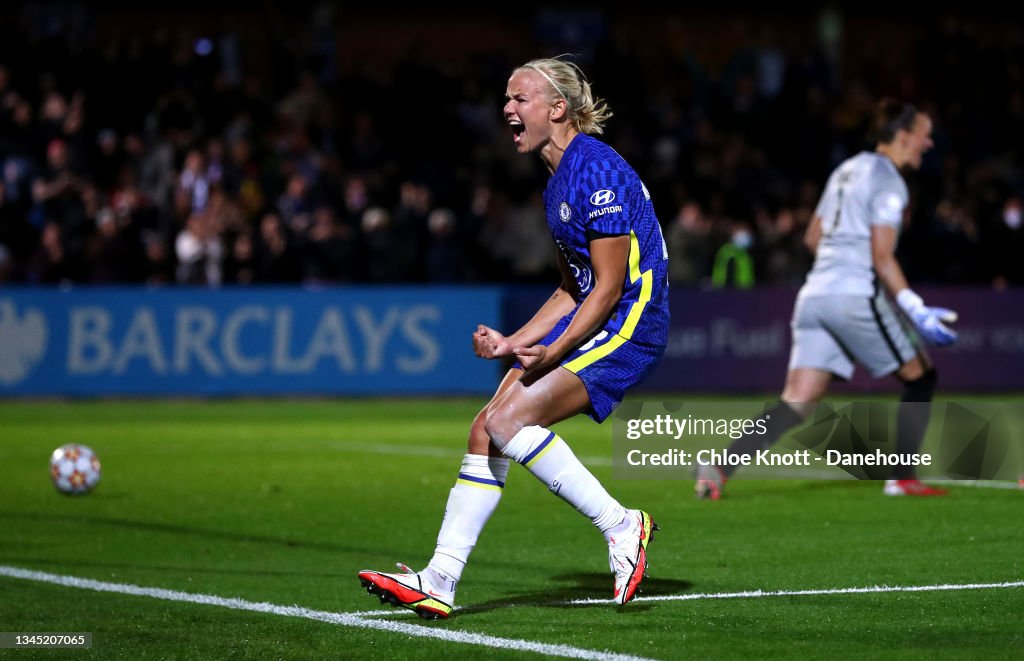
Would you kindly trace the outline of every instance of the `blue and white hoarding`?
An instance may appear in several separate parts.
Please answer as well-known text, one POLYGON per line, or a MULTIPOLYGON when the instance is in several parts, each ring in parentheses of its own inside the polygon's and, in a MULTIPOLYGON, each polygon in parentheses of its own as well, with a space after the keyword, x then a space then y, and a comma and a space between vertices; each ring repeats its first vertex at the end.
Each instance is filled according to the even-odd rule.
POLYGON ((27 288, 0 288, 0 395, 48 395, 93 396, 120 395, 375 394, 488 393, 496 384, 498 364, 474 357, 470 338, 478 323, 499 326, 501 297, 498 288, 395 287, 339 288, 316 289, 274 288, 193 289, 77 288, 66 290, 27 288))

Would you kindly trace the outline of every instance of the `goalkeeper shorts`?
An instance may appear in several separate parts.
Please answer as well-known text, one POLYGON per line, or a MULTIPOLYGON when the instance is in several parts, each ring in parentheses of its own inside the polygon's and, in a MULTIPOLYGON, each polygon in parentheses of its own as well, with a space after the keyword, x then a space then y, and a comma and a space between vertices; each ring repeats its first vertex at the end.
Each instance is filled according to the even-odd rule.
POLYGON ((791 322, 793 340, 788 369, 809 368, 824 370, 848 381, 853 375, 856 362, 862 364, 874 378, 893 373, 924 350, 916 339, 884 295, 878 294, 872 297, 844 295, 798 297, 791 322))

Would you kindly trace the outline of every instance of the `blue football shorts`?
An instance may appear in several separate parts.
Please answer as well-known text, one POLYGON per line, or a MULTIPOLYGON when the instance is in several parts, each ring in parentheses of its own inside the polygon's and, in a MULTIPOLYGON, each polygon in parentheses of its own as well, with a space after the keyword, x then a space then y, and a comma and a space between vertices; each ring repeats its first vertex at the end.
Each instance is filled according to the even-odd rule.
MULTIPOLYGON (((599 423, 604 421, 622 401, 627 391, 643 381, 655 367, 665 350, 665 346, 652 346, 635 343, 609 330, 602 330, 562 359, 560 365, 580 378, 587 390, 591 405, 586 414, 599 423)), ((564 332, 575 314, 575 310, 560 320, 538 344, 548 346, 564 332)), ((518 361, 513 367, 522 369, 518 361)))

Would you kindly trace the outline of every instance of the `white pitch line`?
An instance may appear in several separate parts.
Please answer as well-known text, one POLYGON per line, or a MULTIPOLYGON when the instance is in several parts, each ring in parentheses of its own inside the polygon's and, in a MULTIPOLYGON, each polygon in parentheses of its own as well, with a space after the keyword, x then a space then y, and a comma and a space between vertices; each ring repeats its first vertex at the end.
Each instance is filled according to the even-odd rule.
MULTIPOLYGON (((399 615, 413 615, 412 611, 400 608, 392 608, 387 610, 376 610, 349 612, 345 614, 355 617, 364 618, 389 617, 399 615)), ((457 613, 460 608, 456 607, 453 612, 457 613)))
POLYGON ((504 638, 445 628, 441 626, 422 626, 399 622, 364 619, 353 614, 321 611, 298 606, 285 606, 262 602, 254 602, 242 599, 176 591, 159 588, 148 588, 131 584, 115 583, 35 571, 0 564, 0 576, 53 584, 67 587, 153 598, 170 601, 215 606, 236 610, 263 613, 314 620, 348 627, 379 630, 416 637, 437 639, 446 642, 473 645, 560 657, 601 661, 651 661, 641 657, 555 644, 549 644, 519 639, 504 638))
MULTIPOLYGON (((653 601, 683 601, 746 598, 758 598, 788 596, 808 596, 877 593, 944 591, 1019 588, 1024 587, 1024 581, 1011 581, 1013 582, 969 584, 949 584, 914 586, 880 586, 845 588, 766 591, 761 590, 725 593, 705 593, 649 596, 634 598, 634 602, 653 601)), ((562 602, 571 605, 607 604, 613 601, 604 599, 580 599, 562 602)))
POLYGON ((923 481, 932 484, 936 484, 950 486, 956 486, 980 488, 988 488, 1010 490, 1022 490, 1024 487, 1020 482, 992 480, 954 480, 923 478, 923 481))

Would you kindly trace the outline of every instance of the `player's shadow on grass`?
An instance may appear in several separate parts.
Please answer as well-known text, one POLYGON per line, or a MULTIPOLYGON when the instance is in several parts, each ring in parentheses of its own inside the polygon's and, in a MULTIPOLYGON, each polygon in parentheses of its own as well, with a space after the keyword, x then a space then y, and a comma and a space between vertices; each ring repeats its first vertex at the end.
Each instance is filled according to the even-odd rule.
MULTIPOLYGON (((191 526, 112 518, 99 516, 36 514, 18 512, 0 511, 0 519, 20 519, 36 523, 42 521, 59 525, 66 525, 68 530, 75 530, 82 526, 99 525, 138 531, 187 536, 192 538, 245 543, 259 543, 297 549, 327 551, 334 553, 350 553, 373 554, 379 552, 379 547, 334 544, 312 541, 302 541, 288 537, 242 533, 191 526)), ((395 551, 397 553, 413 553, 412 549, 395 551)))
MULTIPOLYGON (((551 577, 551 582, 555 584, 534 592, 506 597, 459 608, 457 612, 458 617, 491 611, 496 609, 518 606, 557 608, 583 608, 594 607, 607 608, 611 606, 612 576, 608 573, 573 573, 551 577), (579 600, 601 600, 582 603, 571 603, 579 600)), ((653 596, 683 593, 693 586, 691 582, 676 579, 648 577, 643 583, 641 596, 653 596)), ((634 603, 623 609, 640 613, 653 607, 643 603, 634 603)))

